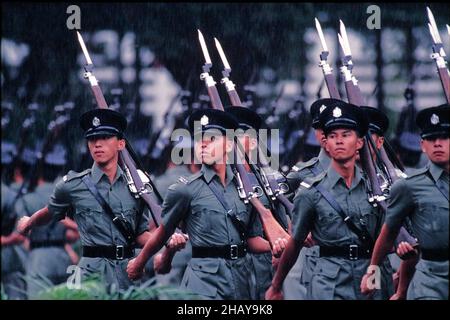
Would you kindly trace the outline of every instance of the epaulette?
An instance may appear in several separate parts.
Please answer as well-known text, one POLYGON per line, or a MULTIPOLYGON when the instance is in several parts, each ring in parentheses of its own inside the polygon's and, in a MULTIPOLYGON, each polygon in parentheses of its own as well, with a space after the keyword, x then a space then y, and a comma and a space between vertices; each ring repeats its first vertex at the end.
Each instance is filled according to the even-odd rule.
POLYGON ((193 181, 200 177, 203 173, 200 171, 196 173, 191 175, 188 177, 181 176, 178 178, 178 182, 188 185, 189 184, 193 181))
POLYGON ((428 171, 429 168, 428 167, 424 167, 422 168, 421 168, 411 171, 406 179, 410 179, 411 178, 419 175, 424 173, 428 171))
POLYGON ((397 177, 402 178, 407 178, 408 176, 408 175, 400 170, 401 169, 395 168, 395 171, 397 175, 397 177))
POLYGON ((292 167, 292 170, 296 172, 298 172, 305 168, 306 168, 310 167, 314 165, 319 161, 318 157, 314 157, 312 158, 306 162, 304 162, 298 163, 292 167))
POLYGON ((89 173, 90 173, 91 169, 87 169, 81 172, 77 172, 72 170, 67 173, 67 175, 63 176, 63 181, 66 182, 70 181, 76 178, 80 178, 89 173))
POLYGON ((313 177, 309 177, 304 180, 299 185, 307 189, 311 188, 314 184, 316 184, 320 181, 326 176, 326 172, 322 172, 318 175, 313 177))

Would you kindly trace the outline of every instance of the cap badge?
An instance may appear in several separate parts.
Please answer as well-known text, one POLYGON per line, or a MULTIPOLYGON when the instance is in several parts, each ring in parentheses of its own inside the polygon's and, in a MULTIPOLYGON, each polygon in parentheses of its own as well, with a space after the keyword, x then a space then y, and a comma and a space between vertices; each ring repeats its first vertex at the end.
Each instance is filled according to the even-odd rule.
POLYGON ((324 105, 322 105, 319 110, 319 113, 322 113, 327 107, 324 105))
POLYGON ((342 111, 339 107, 335 107, 333 111, 333 117, 337 118, 342 116, 342 111))
POLYGON ((93 126, 97 127, 98 126, 100 125, 100 119, 98 117, 94 117, 92 121, 93 126))
POLYGON ((209 118, 205 115, 203 115, 200 120, 201 125, 203 125, 204 126, 209 124, 209 118))
POLYGON ((430 119, 431 124, 435 125, 439 123, 440 120, 438 115, 434 114, 433 113, 430 119))

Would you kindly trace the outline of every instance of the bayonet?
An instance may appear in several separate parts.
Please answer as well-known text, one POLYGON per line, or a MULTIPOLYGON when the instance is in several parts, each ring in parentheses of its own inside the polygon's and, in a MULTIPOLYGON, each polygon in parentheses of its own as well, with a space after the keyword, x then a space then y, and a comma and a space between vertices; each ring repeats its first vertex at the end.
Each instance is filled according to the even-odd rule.
POLYGON ((216 47, 219 53, 221 59, 224 66, 224 69, 222 73, 224 77, 229 77, 231 70, 231 68, 220 43, 217 38, 214 38, 216 47))
MULTIPOLYGON (((431 58, 434 59, 436 64, 438 73, 443 87, 447 102, 450 103, 450 76, 449 71, 447 67, 447 63, 444 58, 446 55, 443 46, 442 41, 440 37, 438 28, 432 12, 428 6, 427 8, 427 13, 429 21, 428 26, 433 42, 431 58)), ((447 30, 450 32, 448 25, 447 26, 447 30)))
POLYGON ((203 55, 205 59, 205 63, 203 67, 203 72, 208 73, 209 73, 211 66, 212 68, 212 63, 210 58, 208 50, 206 46, 205 40, 200 30, 198 30, 198 34, 199 40, 203 54, 203 55))
POLYGON ((328 47, 326 43, 324 35, 320 23, 316 17, 315 20, 315 24, 319 37, 322 47, 322 51, 320 54, 320 60, 319 65, 322 69, 329 93, 331 98, 340 99, 340 95, 337 89, 336 79, 334 77, 332 72, 333 70, 329 64, 328 65, 327 59, 329 54, 328 47))
POLYGON ((436 39, 438 43, 442 43, 442 41, 439 34, 435 19, 433 14, 429 7, 427 7, 427 12, 430 24, 431 24, 432 28, 434 31, 436 39))
POLYGON ((78 40, 80 44, 82 50, 88 65, 93 65, 92 61, 88 52, 84 41, 80 33, 77 31, 78 40))
POLYGON ((222 72, 223 78, 221 79, 221 83, 225 85, 228 94, 230 99, 233 106, 242 106, 242 103, 238 94, 235 88, 235 84, 229 79, 230 71, 231 73, 231 68, 229 63, 226 57, 222 47, 220 43, 217 39, 218 38, 214 38, 216 47, 218 51, 222 61, 224 68, 222 72))
POLYGON ((316 28, 318 32, 322 47, 324 52, 328 53, 329 52, 328 49, 324 36, 320 23, 317 18, 315 18, 315 22, 316 28))

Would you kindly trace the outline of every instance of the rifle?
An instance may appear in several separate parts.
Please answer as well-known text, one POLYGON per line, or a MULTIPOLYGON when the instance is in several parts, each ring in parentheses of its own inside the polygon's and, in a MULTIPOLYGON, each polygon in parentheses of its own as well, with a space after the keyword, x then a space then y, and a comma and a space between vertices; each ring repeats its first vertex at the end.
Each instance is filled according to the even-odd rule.
MULTIPOLYGON (((349 102, 355 105, 360 106, 364 104, 363 101, 364 100, 356 79, 352 73, 353 65, 351 52, 345 26, 340 19, 340 33, 338 33, 339 42, 344 54, 342 61, 341 73, 344 77, 346 91, 349 102)), ((375 206, 379 206, 383 214, 387 212, 386 197, 379 183, 375 166, 369 148, 370 143, 376 152, 374 143, 371 138, 369 131, 364 138, 365 142, 363 148, 360 153, 361 163, 364 171, 367 175, 370 183, 370 191, 374 195, 368 200, 375 206)), ((392 163, 387 156, 385 149, 381 147, 380 154, 377 158, 383 163, 384 174, 383 178, 387 180, 388 184, 388 189, 399 178, 392 163)), ((402 227, 396 241, 405 240, 414 246, 417 245, 417 241, 402 227)))
MULTIPOLYGON (((237 142, 235 138, 234 154, 235 158, 234 170, 238 183, 238 191, 240 196, 243 197, 245 203, 250 202, 260 216, 265 234, 272 248, 275 241, 279 238, 290 238, 289 234, 282 228, 272 214, 272 212, 264 206, 257 196, 253 189, 249 176, 241 161, 235 161, 239 159, 243 159, 244 155, 241 153, 241 149, 236 147, 237 142)), ((211 99, 211 104, 213 109, 224 110, 219 94, 215 85, 216 83, 213 78, 209 73, 212 63, 202 33, 198 29, 198 34, 201 47, 205 59, 205 63, 202 68, 204 72, 200 75, 200 79, 204 81, 209 95, 211 99)))
MULTIPOLYGON (((150 195, 153 191, 161 200, 161 197, 157 191, 147 172, 144 171, 140 161, 129 142, 125 138, 127 147, 119 152, 119 164, 124 172, 126 177, 127 183, 131 193, 133 194, 135 198, 142 198, 149 210, 154 223, 156 227, 160 226, 155 216, 161 217, 161 206, 154 201, 150 195)), ((90 86, 96 101, 99 108, 109 108, 96 78, 93 73, 93 64, 81 35, 77 30, 78 41, 79 42, 87 63, 84 68, 85 70, 84 77, 89 80, 90 86)))
MULTIPOLYGON (((429 21, 428 26, 433 42, 433 54, 431 54, 431 58, 435 60, 436 65, 440 80, 443 87, 444 93, 447 101, 450 105, 450 76, 449 71, 447 67, 447 63, 444 58, 446 56, 437 26, 433 15, 428 6, 427 8, 428 15, 429 21)), ((447 26, 450 35, 450 30, 447 24, 447 26)))
MULTIPOLYGON (((290 214, 292 213, 293 205, 283 194, 288 192, 289 187, 286 181, 279 183, 277 177, 285 177, 280 173, 275 171, 269 166, 268 161, 261 149, 262 149, 262 142, 259 140, 258 147, 258 165, 261 170, 262 185, 260 182, 260 185, 264 187, 264 191, 269 200, 273 200, 278 199, 283 204, 290 214)), ((225 86, 232 105, 242 107, 241 101, 233 83, 229 80, 229 76, 231 69, 220 42, 214 37, 216 46, 224 66, 224 69, 222 73, 224 77, 221 82, 225 86)), ((252 167, 252 163, 248 160, 248 155, 244 152, 247 162, 252 167)), ((256 175, 258 180, 259 181, 257 173, 256 175)))

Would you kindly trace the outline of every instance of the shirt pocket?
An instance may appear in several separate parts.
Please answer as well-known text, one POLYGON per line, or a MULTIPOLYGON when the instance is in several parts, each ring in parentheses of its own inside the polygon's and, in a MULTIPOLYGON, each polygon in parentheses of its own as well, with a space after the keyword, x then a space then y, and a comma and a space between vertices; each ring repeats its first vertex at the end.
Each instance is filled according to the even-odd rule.
POLYGON ((191 215, 189 223, 193 229, 194 229, 199 232, 211 232, 212 225, 211 220, 211 216, 217 214, 214 214, 214 210, 201 206, 197 206, 199 207, 194 207, 191 212, 191 215))
POLYGON ((100 222, 102 212, 97 209, 89 208, 82 208, 78 210, 76 215, 77 217, 76 221, 78 225, 79 228, 86 233, 91 233, 95 232, 96 228, 96 227, 100 222))
POLYGON ((435 203, 419 203, 418 207, 420 212, 421 216, 426 217, 423 221, 423 227, 426 231, 433 232, 442 232, 444 231, 448 232, 449 224, 449 215, 448 217, 449 210, 448 203, 447 205, 439 203, 433 204, 435 203))
POLYGON ((217 294, 216 280, 220 265, 220 259, 213 259, 207 258, 205 259, 193 259, 189 262, 189 266, 186 272, 186 274, 183 280, 184 284, 188 289, 194 293, 211 298, 215 298, 217 294))
POLYGON ((318 226, 321 233, 322 234, 329 239, 335 239, 339 238, 340 219, 341 221, 342 219, 336 212, 332 211, 326 211, 326 212, 319 214, 318 218, 317 219, 317 226, 318 226))

